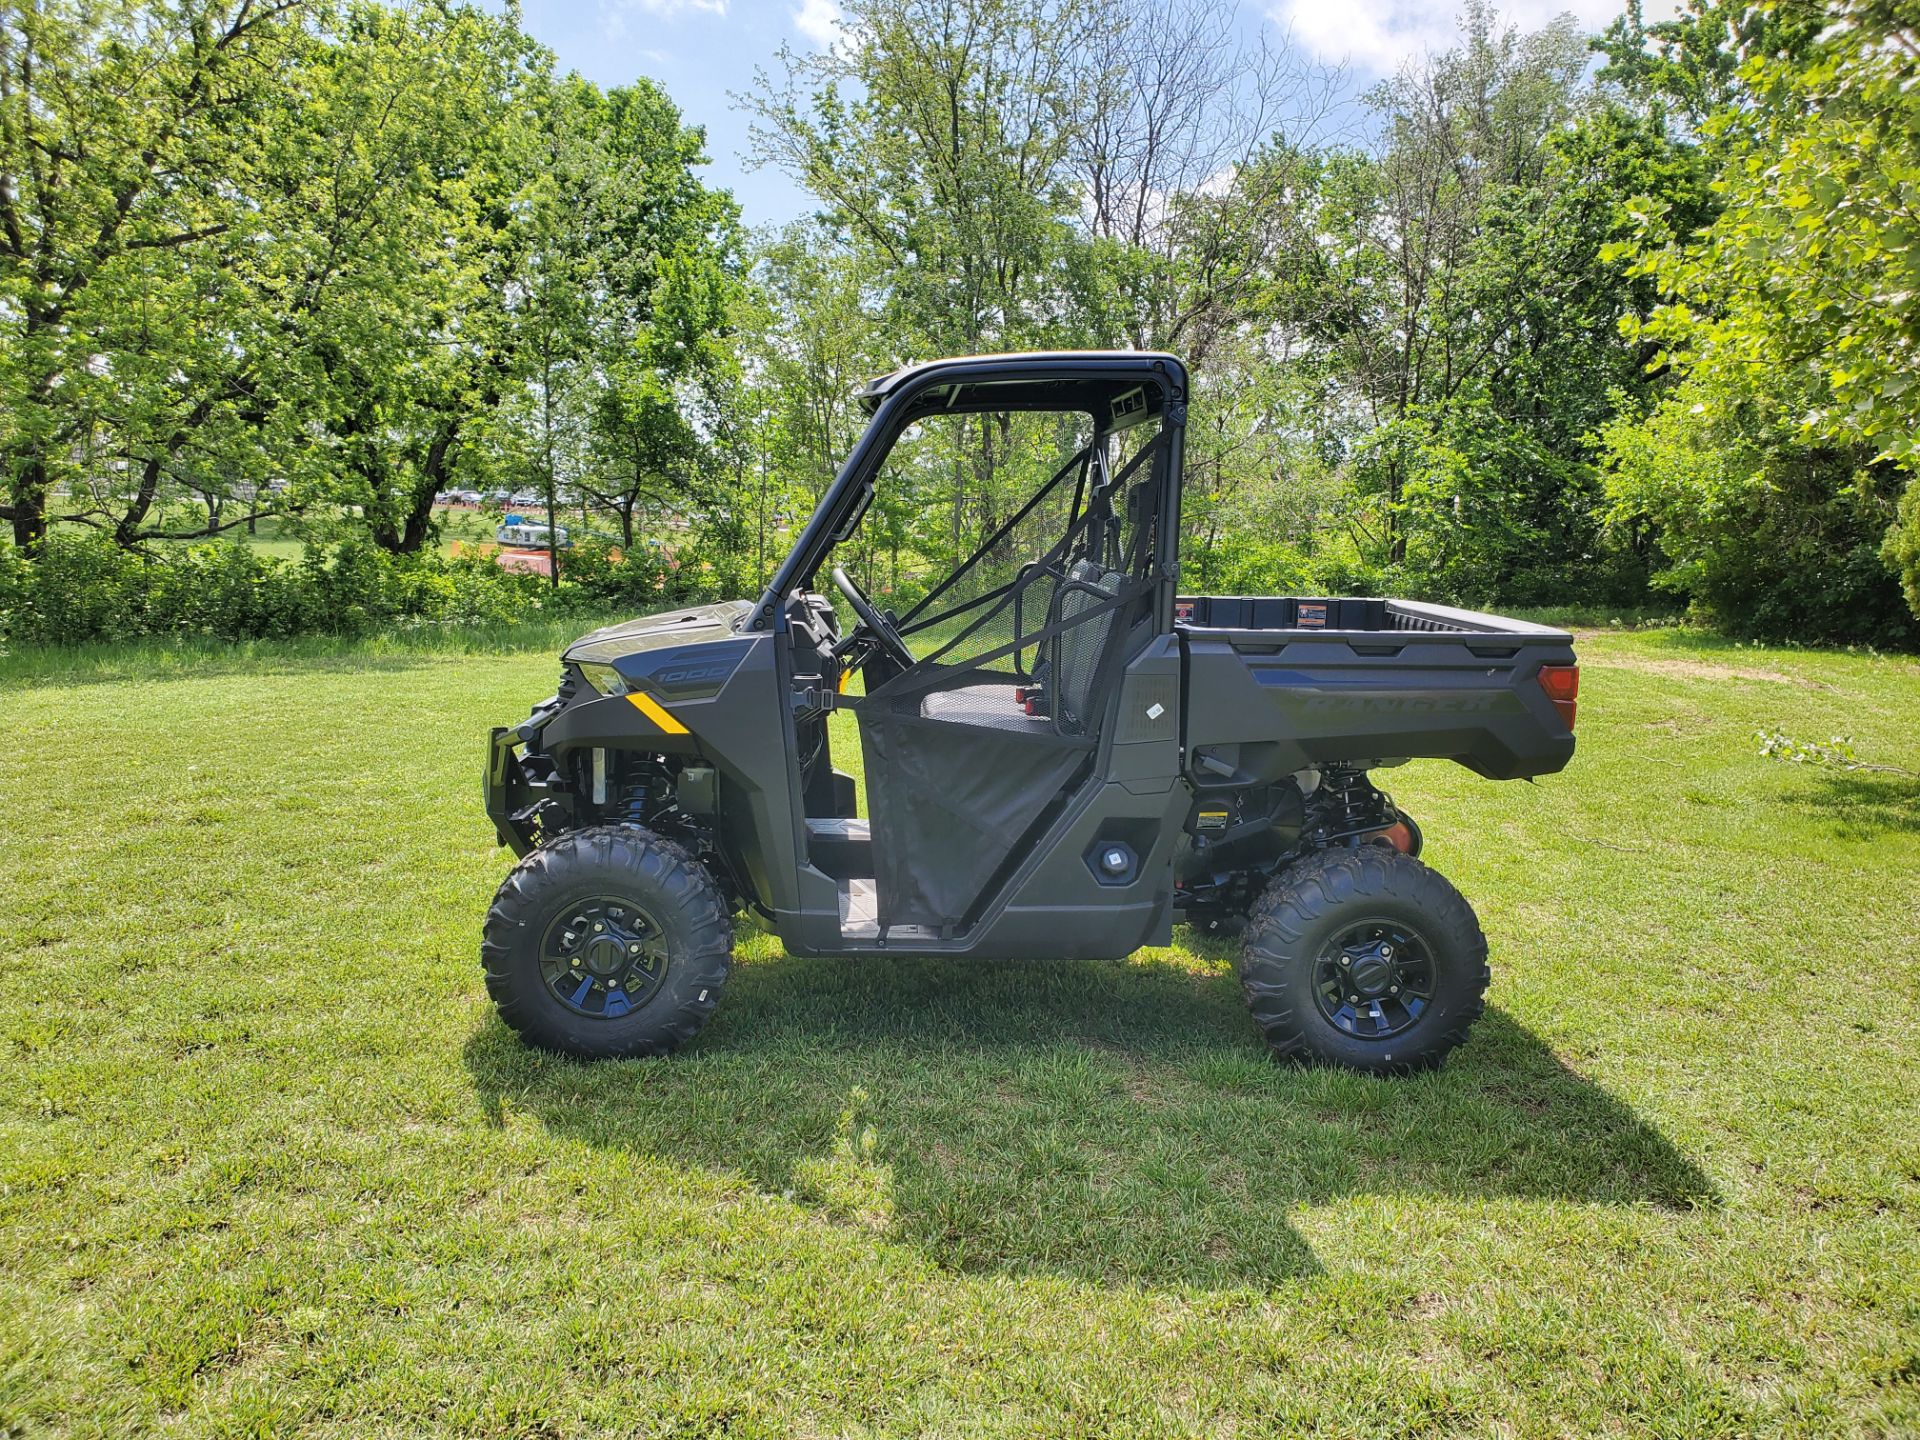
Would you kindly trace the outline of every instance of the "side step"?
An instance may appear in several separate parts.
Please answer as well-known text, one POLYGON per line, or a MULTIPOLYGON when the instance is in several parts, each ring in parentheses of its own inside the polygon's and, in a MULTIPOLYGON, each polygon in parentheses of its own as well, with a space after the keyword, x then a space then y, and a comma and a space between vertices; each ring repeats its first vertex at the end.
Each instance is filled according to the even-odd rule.
MULTIPOLYGON (((877 916, 877 884, 872 878, 859 877, 841 881, 839 892, 840 927, 842 940, 880 942, 882 938, 877 916)), ((885 948, 890 951, 898 949, 911 954, 915 942, 938 942, 941 938, 936 930, 920 925, 894 925, 885 935, 885 948)))
POLYGON ((877 884, 872 878, 855 878, 842 883, 839 891, 840 925, 843 939, 879 939, 879 927, 877 916, 877 884))

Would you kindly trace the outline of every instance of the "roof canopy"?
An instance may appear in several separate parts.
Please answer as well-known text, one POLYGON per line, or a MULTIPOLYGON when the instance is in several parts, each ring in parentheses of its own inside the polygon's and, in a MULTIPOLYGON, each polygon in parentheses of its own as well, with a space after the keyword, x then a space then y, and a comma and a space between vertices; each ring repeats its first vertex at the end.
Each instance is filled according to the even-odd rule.
POLYGON ((1159 411, 1169 389, 1178 394, 1186 388, 1185 368, 1177 358, 1163 353, 1123 351, 1060 351, 948 358, 906 366, 856 387, 853 395, 870 415, 889 397, 911 387, 919 391, 912 403, 913 413, 1024 410, 1076 410, 1103 417, 1109 428, 1119 428, 1159 411))

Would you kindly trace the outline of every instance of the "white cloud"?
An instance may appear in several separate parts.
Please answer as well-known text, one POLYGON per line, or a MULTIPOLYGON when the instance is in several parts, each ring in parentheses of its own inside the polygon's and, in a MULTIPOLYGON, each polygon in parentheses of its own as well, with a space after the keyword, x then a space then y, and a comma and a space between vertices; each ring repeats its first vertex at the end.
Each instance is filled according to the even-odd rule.
MULTIPOLYGON (((728 0, 598 0, 602 35, 607 43, 624 44, 636 34, 632 20, 655 21, 672 20, 686 14, 698 14, 724 18, 728 12, 728 0)), ((639 56, 656 65, 666 64, 672 58, 660 50, 640 50, 639 56)), ((658 32, 642 24, 639 32, 651 35, 658 32)))
MULTIPOLYGON (((1459 43, 1461 11, 1448 4, 1423 3, 1417 0, 1277 0, 1267 12, 1275 24, 1290 32, 1296 44, 1329 61, 1346 60, 1361 75, 1385 75, 1425 53, 1442 53, 1459 43)), ((1510 0, 1496 7, 1499 22, 1526 31, 1538 30, 1560 14, 1571 13, 1584 29, 1598 31, 1624 10, 1623 0, 1510 0)), ((1676 14, 1679 0, 1649 0, 1644 17, 1650 22, 1676 14)))
POLYGON ((611 0, 603 5, 603 13, 613 16, 619 29, 623 34, 625 16, 635 12, 657 19, 672 19, 685 14, 704 14, 723 17, 728 13, 728 0, 611 0))
POLYGON ((821 49, 830 49, 839 37, 838 26, 842 13, 837 0, 803 0, 802 6, 792 14, 794 28, 821 49))

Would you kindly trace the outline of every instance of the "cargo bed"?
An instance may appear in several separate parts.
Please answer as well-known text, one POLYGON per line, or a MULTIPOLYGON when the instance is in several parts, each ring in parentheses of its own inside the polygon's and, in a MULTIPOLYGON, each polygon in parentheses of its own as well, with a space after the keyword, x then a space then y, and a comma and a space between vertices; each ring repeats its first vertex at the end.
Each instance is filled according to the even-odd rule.
POLYGON ((1328 764, 1376 765, 1414 758, 1452 759, 1489 778, 1524 778, 1559 771, 1572 758, 1577 674, 1571 634, 1547 626, 1434 604, 1378 598, 1195 596, 1176 600, 1176 627, 1186 659, 1186 740, 1190 774, 1196 784, 1257 782, 1328 764))
POLYGON ((1406 635, 1429 634, 1446 636, 1487 635, 1572 644, 1572 636, 1563 631, 1518 620, 1431 603, 1378 598, 1195 596, 1176 599, 1176 624, 1182 629, 1234 632, 1300 631, 1406 635))

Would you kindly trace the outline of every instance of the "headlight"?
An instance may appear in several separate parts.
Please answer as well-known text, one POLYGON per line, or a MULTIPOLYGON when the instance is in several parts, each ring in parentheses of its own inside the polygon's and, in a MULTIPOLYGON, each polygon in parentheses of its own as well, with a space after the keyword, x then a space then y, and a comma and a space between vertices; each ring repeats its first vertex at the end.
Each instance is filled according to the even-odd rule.
POLYGON ((598 662, 576 662, 584 678, 603 696, 616 696, 628 693, 628 684, 612 665, 598 662))

